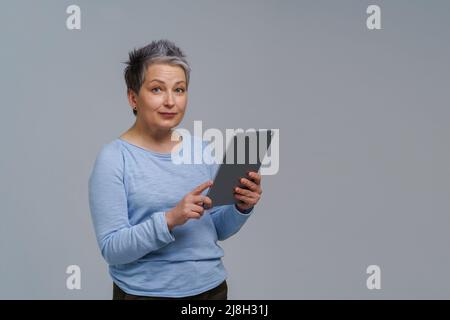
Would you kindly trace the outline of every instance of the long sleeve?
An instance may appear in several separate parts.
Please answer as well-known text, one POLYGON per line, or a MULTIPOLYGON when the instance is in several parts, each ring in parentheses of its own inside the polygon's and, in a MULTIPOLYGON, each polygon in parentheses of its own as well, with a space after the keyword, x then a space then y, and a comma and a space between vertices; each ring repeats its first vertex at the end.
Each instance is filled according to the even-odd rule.
MULTIPOLYGON (((248 209, 243 213, 239 211, 235 205, 223 205, 211 209, 210 213, 216 229, 218 237, 218 240, 222 241, 230 237, 239 231, 253 212, 255 208, 248 209)), ((213 181, 220 166, 218 163, 213 163, 212 162, 211 157, 208 163, 212 163, 208 165, 210 172, 210 176, 213 181)), ((207 154, 206 156, 212 156, 207 154)))
POLYGON ((237 209, 235 205, 225 205, 213 208, 210 213, 216 229, 218 237, 218 240, 222 241, 230 237, 239 231, 244 224, 251 215, 254 209, 253 208, 245 212, 247 213, 242 213, 237 209))
POLYGON ((124 182, 124 161, 119 147, 114 145, 107 145, 102 149, 97 158, 89 180, 89 202, 91 214, 97 239, 102 255, 109 265, 113 265, 130 263, 153 251, 165 246, 176 240, 168 229, 164 212, 154 212, 145 222, 131 226, 128 218, 127 197, 124 182))

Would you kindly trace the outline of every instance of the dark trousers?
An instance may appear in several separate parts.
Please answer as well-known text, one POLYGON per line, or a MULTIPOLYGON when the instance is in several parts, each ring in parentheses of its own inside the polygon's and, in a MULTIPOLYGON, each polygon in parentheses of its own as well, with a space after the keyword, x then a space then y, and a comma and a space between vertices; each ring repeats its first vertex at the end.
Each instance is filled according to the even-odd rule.
POLYGON ((129 294, 125 292, 113 282, 113 300, 188 300, 186 299, 193 300, 227 300, 228 287, 225 279, 219 286, 218 286, 205 292, 201 293, 197 295, 178 298, 166 297, 154 297, 140 296, 129 294))

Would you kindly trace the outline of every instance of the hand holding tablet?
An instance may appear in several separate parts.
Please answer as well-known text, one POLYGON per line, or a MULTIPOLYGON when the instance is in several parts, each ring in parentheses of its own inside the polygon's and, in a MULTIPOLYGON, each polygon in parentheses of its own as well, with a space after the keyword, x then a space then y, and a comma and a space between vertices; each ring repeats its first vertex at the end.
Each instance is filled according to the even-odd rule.
POLYGON ((238 187, 235 188, 234 198, 238 201, 236 204, 239 210, 242 211, 248 210, 258 203, 262 193, 261 182, 261 175, 256 172, 252 171, 247 174, 248 178, 241 178, 240 183, 245 186, 244 188, 238 187))

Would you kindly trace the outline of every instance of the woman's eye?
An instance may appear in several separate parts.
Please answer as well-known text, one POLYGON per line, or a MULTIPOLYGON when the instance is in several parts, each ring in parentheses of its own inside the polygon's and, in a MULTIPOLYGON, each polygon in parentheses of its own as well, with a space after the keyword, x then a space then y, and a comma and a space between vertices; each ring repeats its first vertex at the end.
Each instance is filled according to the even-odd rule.
POLYGON ((161 88, 157 87, 150 90, 153 92, 157 93, 160 92, 155 90, 161 90, 161 88))
POLYGON ((175 90, 179 93, 181 93, 185 92, 185 89, 184 88, 178 88, 175 90))

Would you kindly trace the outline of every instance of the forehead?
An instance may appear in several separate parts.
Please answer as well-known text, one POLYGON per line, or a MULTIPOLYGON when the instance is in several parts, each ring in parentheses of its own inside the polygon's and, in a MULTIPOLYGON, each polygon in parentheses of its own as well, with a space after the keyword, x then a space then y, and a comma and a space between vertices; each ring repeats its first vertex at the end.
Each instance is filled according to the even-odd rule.
POLYGON ((165 82, 171 82, 186 81, 184 70, 182 67, 174 65, 162 64, 151 64, 146 71, 146 75, 145 79, 147 83, 155 79, 161 80, 165 82))

